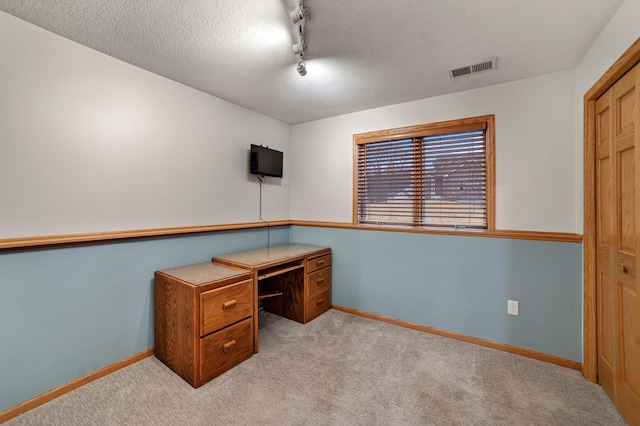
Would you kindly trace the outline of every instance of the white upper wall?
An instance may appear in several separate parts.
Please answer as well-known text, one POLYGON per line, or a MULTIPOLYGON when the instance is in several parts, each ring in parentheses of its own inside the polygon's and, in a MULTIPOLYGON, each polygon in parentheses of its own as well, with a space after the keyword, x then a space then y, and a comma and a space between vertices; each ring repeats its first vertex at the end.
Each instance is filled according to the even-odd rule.
POLYGON ((581 100, 585 94, 607 70, 640 36, 640 0, 626 0, 590 48, 577 68, 577 92, 581 100))
POLYGON ((640 36, 640 0, 627 0, 621 7, 590 48, 577 68, 576 73, 576 135, 575 155, 578 175, 576 177, 576 206, 578 229, 582 233, 583 225, 583 134, 584 130, 583 119, 584 115, 583 104, 584 95, 614 63, 640 36))
POLYGON ((0 168, 0 238, 258 221, 259 191, 255 178, 247 174, 248 148, 252 142, 285 151, 284 180, 269 179, 263 189, 263 217, 268 220, 290 219, 351 222, 352 202, 353 133, 487 114, 496 114, 496 226, 500 229, 570 232, 582 232, 582 96, 640 34, 640 0, 627 0, 587 53, 577 69, 496 86, 390 106, 293 126, 287 125, 132 66, 0 12, 0 168))
POLYGON ((284 179, 268 179, 263 189, 263 217, 268 220, 288 219, 289 213, 289 185, 291 174, 288 165, 290 126, 138 68, 63 38, 0 11, 0 169, 0 238, 230 223, 257 221, 259 216, 259 187, 255 177, 248 175, 248 156, 250 142, 285 151, 284 179))
POLYGON ((298 220, 352 222, 353 164, 353 134, 377 130, 490 114, 496 115, 496 228, 501 229, 559 232, 577 232, 575 198, 574 106, 575 72, 570 70, 515 82, 375 109, 292 126, 291 147, 291 167, 294 178, 291 184, 291 219, 298 220))

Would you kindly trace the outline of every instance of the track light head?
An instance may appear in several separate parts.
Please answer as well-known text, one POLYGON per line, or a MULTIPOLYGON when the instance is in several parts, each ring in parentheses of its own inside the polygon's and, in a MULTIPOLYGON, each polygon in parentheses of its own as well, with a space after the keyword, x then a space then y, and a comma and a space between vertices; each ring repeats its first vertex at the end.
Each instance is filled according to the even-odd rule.
POLYGON ((306 63, 305 61, 301 59, 298 63, 296 69, 300 76, 306 76, 307 73, 306 68, 306 63))
POLYGON ((305 41, 304 43, 304 39, 301 35, 299 38, 299 42, 295 44, 292 46, 293 52, 295 55, 299 55, 303 54, 306 48, 305 41))
POLYGON ((294 25, 303 25, 304 23, 305 16, 305 12, 303 8, 299 3, 294 9, 294 10, 289 13, 290 17, 294 25))
POLYGON ((304 76, 307 74, 306 65, 304 58, 304 53, 306 49, 306 45, 304 39, 304 27, 306 22, 310 17, 310 13, 309 9, 304 7, 303 0, 297 0, 297 4, 293 11, 290 12, 290 17, 292 21, 297 28, 298 43, 292 45, 293 53, 299 58, 297 63, 296 70, 300 76, 304 76))
POLYGON ((294 25, 304 26, 306 21, 310 19, 310 9, 304 6, 302 0, 298 0, 298 1, 295 7, 289 14, 292 21, 294 25))

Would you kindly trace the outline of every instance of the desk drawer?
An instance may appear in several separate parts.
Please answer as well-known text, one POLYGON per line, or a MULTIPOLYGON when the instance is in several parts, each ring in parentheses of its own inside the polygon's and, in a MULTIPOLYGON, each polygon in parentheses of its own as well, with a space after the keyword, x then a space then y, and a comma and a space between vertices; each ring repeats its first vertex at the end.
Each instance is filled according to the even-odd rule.
POLYGON ((331 302, 331 295, 330 288, 324 291, 315 295, 309 297, 307 301, 307 317, 306 322, 310 321, 326 311, 330 308, 331 302))
POLYGON ((308 274, 308 291, 309 296, 314 295, 320 292, 327 290, 331 285, 331 268, 327 267, 308 274))
POLYGON ((252 318, 247 318, 246 320, 228 327, 222 330, 200 339, 200 385, 230 369, 240 363, 251 357, 253 353, 253 345, 252 318))
POLYGON ((200 332, 200 336, 204 336, 212 332, 251 316, 253 312, 253 291, 252 280, 246 280, 238 283, 205 292, 200 295, 201 323, 200 332))
POLYGON ((306 272, 309 273, 313 272, 319 269, 327 267, 331 265, 331 253, 315 258, 308 259, 306 272))

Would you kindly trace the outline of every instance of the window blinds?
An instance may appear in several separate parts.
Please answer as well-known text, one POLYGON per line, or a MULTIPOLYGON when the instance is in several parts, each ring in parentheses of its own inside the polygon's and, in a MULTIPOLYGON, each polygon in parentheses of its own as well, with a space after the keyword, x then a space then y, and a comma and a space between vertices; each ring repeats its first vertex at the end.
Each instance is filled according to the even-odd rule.
POLYGON ((357 217, 359 223, 482 228, 487 228, 487 190, 486 133, 484 129, 460 131, 393 140, 368 142, 357 145, 357 217))

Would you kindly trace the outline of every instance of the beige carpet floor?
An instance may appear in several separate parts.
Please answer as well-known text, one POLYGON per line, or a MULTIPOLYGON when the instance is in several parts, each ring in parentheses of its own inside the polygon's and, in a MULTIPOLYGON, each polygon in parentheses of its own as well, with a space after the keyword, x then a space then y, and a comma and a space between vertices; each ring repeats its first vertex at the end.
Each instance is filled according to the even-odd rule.
POLYGON ((193 389, 153 356, 87 385, 12 420, 6 425, 382 425, 621 425, 625 424, 600 387, 587 381, 576 371, 502 352, 331 310, 305 326, 270 314, 260 314, 260 353, 198 389, 193 389))

